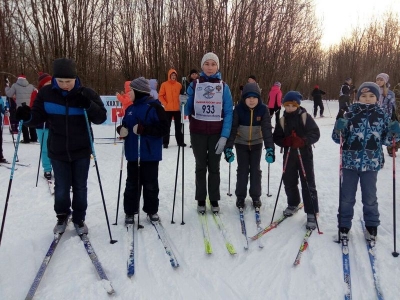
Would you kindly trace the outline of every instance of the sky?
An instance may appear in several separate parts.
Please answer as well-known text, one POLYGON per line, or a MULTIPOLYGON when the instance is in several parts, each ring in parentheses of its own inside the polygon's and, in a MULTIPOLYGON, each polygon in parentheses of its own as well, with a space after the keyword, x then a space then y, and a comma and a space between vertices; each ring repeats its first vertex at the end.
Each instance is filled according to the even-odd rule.
MULTIPOLYGON (((123 196, 126 174, 126 160, 123 164, 121 198, 117 226, 112 225, 116 219, 117 201, 121 162, 121 143, 114 145, 114 125, 93 125, 96 156, 113 238, 119 242, 111 245, 95 166, 90 168, 88 182, 88 208, 86 218, 91 243, 116 293, 111 297, 107 294, 83 245, 71 224, 67 227, 40 283, 34 300, 149 300, 153 299, 172 300, 253 300, 266 299, 289 300, 342 300, 346 288, 343 278, 342 254, 340 245, 334 242, 337 238, 337 221, 339 169, 339 146, 330 139, 339 102, 325 101, 325 118, 315 119, 322 135, 313 149, 315 174, 320 210, 318 222, 322 235, 315 231, 308 240, 308 246, 298 266, 292 266, 305 233, 306 214, 303 209, 260 238, 261 248, 257 241, 249 242, 249 249, 245 250, 235 198, 237 159, 232 164, 229 178, 229 164, 221 159, 221 215, 226 233, 238 253, 232 256, 226 249, 222 235, 208 210, 207 219, 213 254, 205 254, 201 225, 196 211, 195 190, 195 162, 192 149, 188 146, 181 154, 180 166, 184 158, 185 187, 182 191, 180 170, 176 195, 175 224, 171 224, 171 218, 178 147, 172 135, 168 149, 163 149, 163 158, 159 166, 160 203, 159 214, 173 250, 180 265, 177 269, 172 268, 167 255, 154 229, 146 219, 145 213, 140 213, 140 223, 145 227, 135 234, 135 276, 127 278, 126 271, 130 237, 124 225, 123 196), (185 225, 181 225, 182 194, 184 194, 184 219, 185 225), (229 198, 228 191, 234 195, 229 198)), ((18 155, 20 163, 31 164, 27 167, 18 166, 13 178, 0 251, 0 300, 24 299, 52 240, 56 216, 53 208, 54 202, 40 167, 39 182, 35 187, 40 144, 19 144, 18 155)), ((394 258, 391 254, 394 248, 393 229, 393 177, 392 173, 393 161, 384 150, 386 162, 384 168, 378 172, 377 192, 381 224, 378 230, 376 271, 384 299, 400 299, 400 257, 394 258)), ((358 189, 353 224, 350 233, 349 250, 353 299, 376 300, 372 273, 360 221, 362 206, 358 189)), ((268 163, 261 159, 263 192, 261 198, 261 227, 265 228, 271 220, 282 174, 283 156, 276 147, 276 162, 270 165, 270 180, 268 181, 268 163), (273 196, 267 197, 267 190, 273 196)), ((0 166, 0 220, 2 219, 10 170, 0 166)), ((257 233, 251 198, 247 196, 245 214, 247 235, 251 236, 257 233)), ((12 137, 5 126, 3 147, 5 158, 11 161, 14 152, 12 137)), ((280 218, 287 204, 283 185, 279 195, 274 221, 280 218)), ((397 252, 400 244, 400 210, 397 210, 397 252)), ((305 99, 301 104, 311 113, 314 102, 305 99)), ((190 144, 189 125, 185 123, 185 143, 190 144)), ((396 169, 400 168, 399 156, 396 161, 396 169)), ((399 180, 397 180, 397 196, 400 192, 399 180)))
POLYGON ((317 17, 321 20, 323 29, 322 46, 327 48, 331 45, 339 43, 342 37, 350 35, 353 28, 360 26, 363 27, 376 17, 389 10, 392 10, 396 12, 400 15, 400 0, 385 0, 381 1, 375 0, 337 0, 333 1, 325 0, 315 0, 316 10, 317 17))

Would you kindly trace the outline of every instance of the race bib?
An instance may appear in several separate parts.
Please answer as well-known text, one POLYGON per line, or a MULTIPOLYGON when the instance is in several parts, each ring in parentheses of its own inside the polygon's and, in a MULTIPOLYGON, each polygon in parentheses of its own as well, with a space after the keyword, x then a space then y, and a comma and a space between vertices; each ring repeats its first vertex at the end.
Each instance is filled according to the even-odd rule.
POLYGON ((223 86, 222 82, 216 83, 205 82, 203 83, 196 83, 196 89, 194 99, 194 118, 205 121, 222 121, 222 106, 223 86))

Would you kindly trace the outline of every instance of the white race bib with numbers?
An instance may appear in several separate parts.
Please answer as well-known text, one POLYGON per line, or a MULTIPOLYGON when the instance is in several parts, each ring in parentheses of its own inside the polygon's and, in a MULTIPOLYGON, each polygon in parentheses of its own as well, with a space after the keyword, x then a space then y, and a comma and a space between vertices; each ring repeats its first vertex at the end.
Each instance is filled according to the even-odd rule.
POLYGON ((194 99, 194 118, 204 121, 222 121, 222 104, 223 86, 222 82, 218 83, 211 83, 209 82, 199 83, 197 81, 195 94, 194 99))

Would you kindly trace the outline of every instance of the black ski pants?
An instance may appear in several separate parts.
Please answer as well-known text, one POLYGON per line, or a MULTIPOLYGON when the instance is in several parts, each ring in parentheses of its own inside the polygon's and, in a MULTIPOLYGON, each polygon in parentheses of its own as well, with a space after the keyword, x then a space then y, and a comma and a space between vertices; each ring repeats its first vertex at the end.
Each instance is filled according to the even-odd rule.
POLYGON ((124 210, 127 215, 138 214, 141 191, 143 187, 143 211, 148 214, 154 214, 158 212, 159 202, 158 194, 159 196, 158 171, 159 161, 140 161, 140 168, 137 161, 128 161, 127 168, 127 174, 126 185, 124 193, 124 210))
POLYGON ((318 107, 320 108, 320 116, 323 116, 324 109, 324 105, 323 104, 322 99, 318 100, 314 100, 314 117, 318 116, 317 115, 318 107))
MULTIPOLYGON (((306 213, 314 213, 313 206, 314 203, 315 214, 319 212, 318 203, 318 199, 315 181, 313 162, 313 154, 310 146, 302 147, 301 156, 306 174, 306 178, 304 178, 300 162, 297 151, 297 149, 291 149, 290 154, 285 172, 283 176, 283 181, 289 207, 290 206, 295 206, 299 205, 301 201, 298 186, 298 180, 299 176, 302 188, 302 197, 304 204, 304 209, 306 213), (312 198, 312 203, 311 201, 310 194, 312 198)), ((285 161, 287 153, 283 156, 285 161)))
POLYGON ((169 145, 170 137, 170 130, 172 121, 172 117, 174 119, 175 129, 175 136, 177 144, 177 145, 181 145, 184 143, 184 139, 182 131, 181 116, 181 111, 166 111, 167 118, 169 127, 168 134, 163 137, 163 145, 169 145))

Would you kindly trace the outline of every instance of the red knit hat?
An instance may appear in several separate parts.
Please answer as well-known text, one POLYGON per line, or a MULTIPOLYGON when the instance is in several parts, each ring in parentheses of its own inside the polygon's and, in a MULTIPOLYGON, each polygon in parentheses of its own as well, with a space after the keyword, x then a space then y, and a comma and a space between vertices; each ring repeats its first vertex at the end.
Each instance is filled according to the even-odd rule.
POLYGON ((319 86, 317 85, 316 84, 314 88, 316 89, 319 89, 319 86))
POLYGON ((52 80, 52 79, 51 75, 47 74, 48 73, 39 72, 38 75, 39 75, 38 80, 39 84, 38 85, 38 89, 42 88, 47 82, 52 80))

